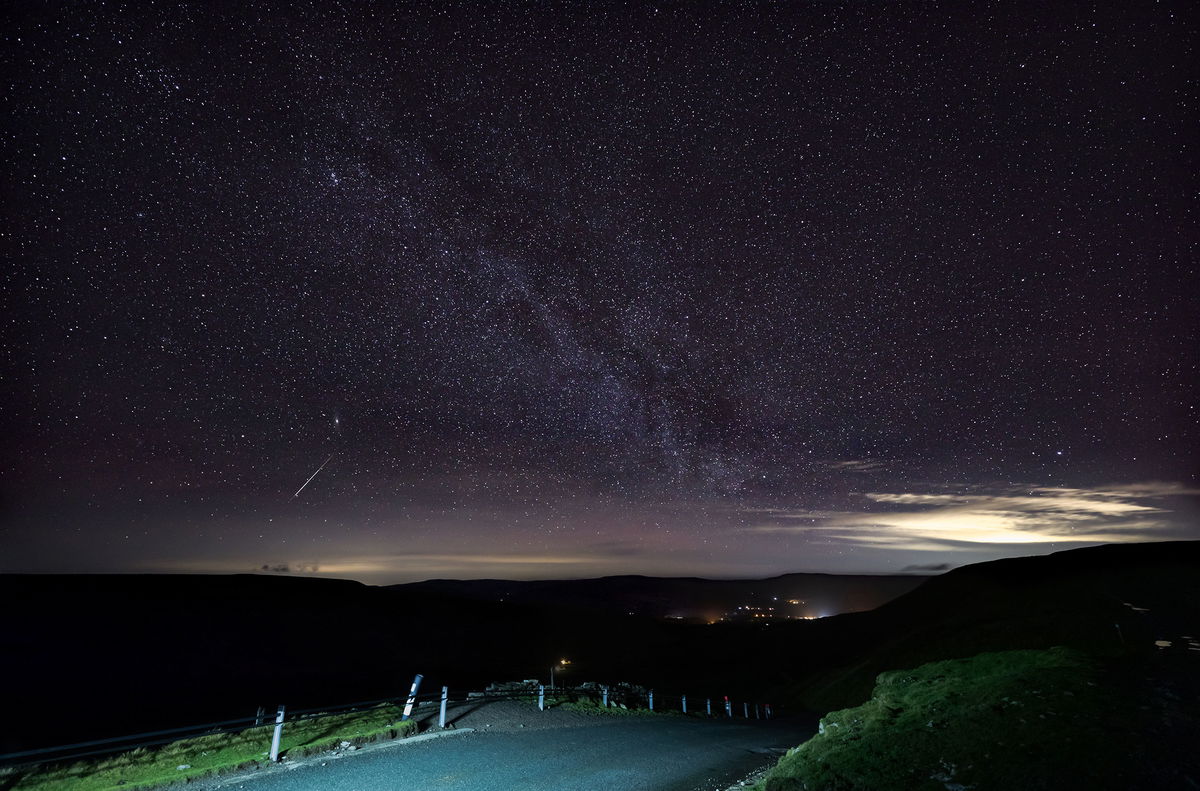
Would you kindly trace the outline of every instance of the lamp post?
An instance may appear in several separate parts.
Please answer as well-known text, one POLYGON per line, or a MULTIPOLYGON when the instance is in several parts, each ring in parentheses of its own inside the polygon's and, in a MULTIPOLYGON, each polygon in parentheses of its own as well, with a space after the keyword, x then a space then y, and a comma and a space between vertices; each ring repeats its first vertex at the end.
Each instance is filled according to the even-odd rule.
POLYGON ((550 686, 552 690, 555 688, 555 674, 556 670, 560 672, 564 669, 571 663, 569 659, 563 658, 557 663, 550 668, 550 686))

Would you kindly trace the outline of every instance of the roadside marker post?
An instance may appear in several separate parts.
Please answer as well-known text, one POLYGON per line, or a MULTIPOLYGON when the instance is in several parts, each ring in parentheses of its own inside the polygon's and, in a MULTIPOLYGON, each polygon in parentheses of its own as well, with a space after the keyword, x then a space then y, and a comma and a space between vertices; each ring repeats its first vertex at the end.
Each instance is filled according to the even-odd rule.
POLYGON ((681 699, 682 713, 687 715, 687 696, 683 695, 681 699))
POLYGON ((760 706, 757 702, 755 705, 755 717, 756 719, 760 719, 760 706))
POLYGON ((609 688, 606 684, 606 686, 602 687, 602 707, 607 708, 609 704, 609 688))
POLYGON ((448 686, 443 686, 442 691, 439 720, 439 728, 443 730, 446 726, 446 714, 448 698, 448 686))
POLYGON ((255 718, 255 726, 258 727, 263 724, 263 720, 265 716, 265 707, 258 705, 255 718))
POLYGON ((710 717, 712 716, 711 703, 711 697, 706 700, 706 715, 710 717))
POLYGON ((744 718, 748 719, 749 718, 748 709, 748 703, 744 701, 743 706, 743 710, 744 718))
POLYGON ((545 691, 545 685, 539 685, 538 690, 538 707, 540 711, 544 711, 545 709, 544 695, 545 691))
POLYGON ((732 706, 728 696, 725 696, 724 700, 727 717, 732 718, 732 706))
POLYGON ((416 674, 403 712, 402 721, 407 721, 410 717, 413 708, 415 704, 420 684, 423 678, 423 674, 416 674))
POLYGON ((766 720, 771 718, 771 704, 765 704, 765 716, 766 720))
POLYGON ((278 757, 280 746, 281 736, 285 714, 285 706, 281 704, 278 707, 273 734, 269 757, 272 763, 278 762, 278 757))
POLYGON ((650 711, 654 711, 654 693, 652 689, 648 693, 648 706, 650 711))

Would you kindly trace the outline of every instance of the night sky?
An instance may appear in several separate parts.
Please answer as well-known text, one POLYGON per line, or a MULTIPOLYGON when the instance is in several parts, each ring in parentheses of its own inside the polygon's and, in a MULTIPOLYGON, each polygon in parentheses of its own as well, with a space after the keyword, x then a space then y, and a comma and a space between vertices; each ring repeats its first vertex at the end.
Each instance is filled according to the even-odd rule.
POLYGON ((1194 3, 584 3, 7 3, 3 12, 3 454, 0 459, 0 571, 279 571, 388 583, 437 577, 554 578, 626 573, 755 577, 792 571, 899 572, 1111 542, 1199 538, 1196 157, 1197 9, 1194 3))

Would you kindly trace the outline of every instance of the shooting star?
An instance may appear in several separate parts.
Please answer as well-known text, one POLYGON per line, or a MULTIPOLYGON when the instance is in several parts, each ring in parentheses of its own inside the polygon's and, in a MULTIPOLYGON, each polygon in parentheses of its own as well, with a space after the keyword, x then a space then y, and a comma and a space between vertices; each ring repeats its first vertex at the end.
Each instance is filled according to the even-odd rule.
POLYGON ((329 458, 321 465, 317 469, 304 483, 294 494, 292 499, 295 499, 301 492, 333 458, 335 454, 331 454, 329 458))

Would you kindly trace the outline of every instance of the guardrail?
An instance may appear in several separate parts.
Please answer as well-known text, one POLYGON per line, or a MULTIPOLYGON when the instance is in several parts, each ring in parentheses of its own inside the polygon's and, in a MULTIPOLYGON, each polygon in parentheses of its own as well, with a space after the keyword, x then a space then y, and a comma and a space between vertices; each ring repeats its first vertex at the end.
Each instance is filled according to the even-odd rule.
POLYGON ((568 702, 590 701, 604 708, 644 709, 653 712, 677 711, 683 714, 716 718, 770 719, 773 715, 772 705, 746 701, 732 702, 729 696, 692 697, 690 710, 688 695, 663 695, 653 690, 626 684, 601 685, 593 684, 573 688, 551 687, 534 682, 515 682, 502 691, 471 691, 452 700, 448 686, 435 694, 418 694, 422 676, 418 674, 406 699, 394 697, 297 710, 279 704, 272 722, 267 722, 265 709, 260 706, 255 716, 221 721, 0 754, 0 768, 27 769, 44 764, 68 762, 90 757, 115 754, 142 748, 156 747, 186 739, 222 733, 232 733, 272 724, 269 755, 270 761, 278 762, 281 736, 286 723, 351 713, 387 704, 405 705, 398 723, 411 719, 415 710, 428 704, 440 704, 437 728, 446 729, 448 704, 521 701, 535 705, 541 710, 568 702))

